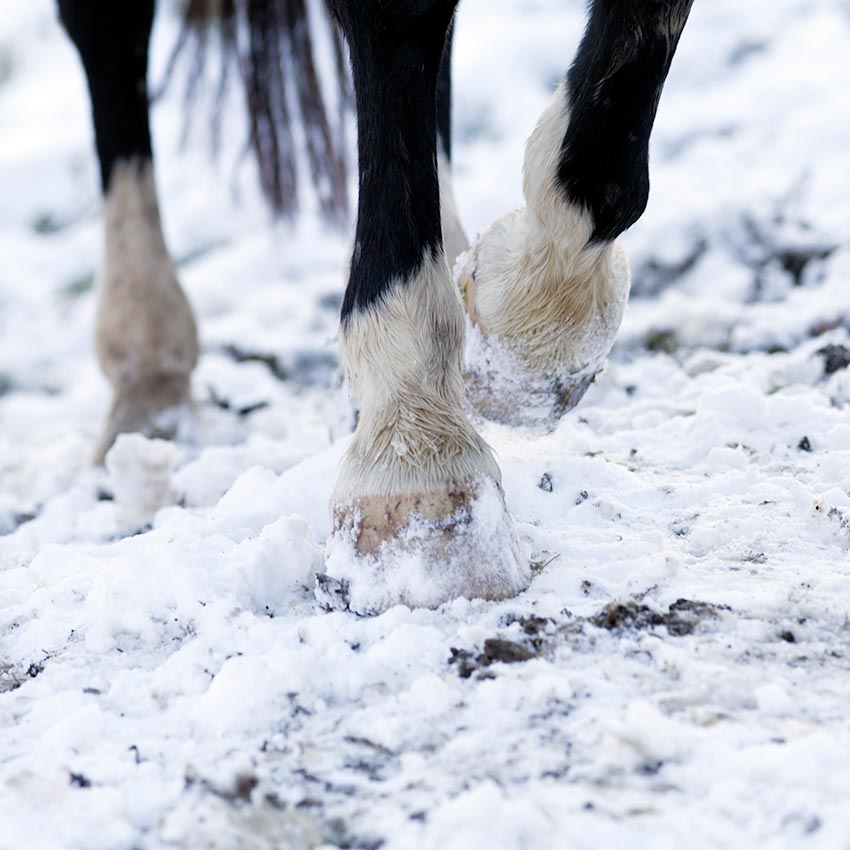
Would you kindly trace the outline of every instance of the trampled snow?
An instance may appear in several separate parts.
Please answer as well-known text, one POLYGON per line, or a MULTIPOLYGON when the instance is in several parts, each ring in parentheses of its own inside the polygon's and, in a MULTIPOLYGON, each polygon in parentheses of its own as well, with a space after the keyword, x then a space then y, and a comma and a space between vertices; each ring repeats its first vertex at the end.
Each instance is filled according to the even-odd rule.
MULTIPOLYGON (((200 113, 184 147, 180 85, 168 90, 153 115, 166 234, 200 323, 204 352, 193 383, 200 415, 191 441, 175 445, 123 437, 104 472, 88 465, 109 397, 94 357, 92 280, 100 250, 98 186, 82 72, 48 0, 5 0, 0 41, 0 850, 285 850, 308 847, 419 850, 640 848, 846 850, 850 845, 850 370, 850 8, 844 0, 697 0, 661 103, 652 149, 652 195, 646 215, 624 238, 634 270, 633 296, 609 368, 552 434, 484 424, 502 467, 507 504, 534 572, 529 591, 502 604, 459 600, 434 611, 395 606, 377 618, 321 609, 312 592, 330 530, 328 500, 353 417, 337 374, 336 329, 349 236, 323 230, 310 203, 295 229, 270 224, 243 148, 244 126, 238 92, 230 97, 221 158, 212 162, 200 113)), ((464 0, 457 23, 455 190, 472 234, 520 203, 522 144, 575 50, 585 11, 581 0, 464 0)), ((160 79, 176 32, 170 4, 162 4, 154 45, 154 79, 160 79)))

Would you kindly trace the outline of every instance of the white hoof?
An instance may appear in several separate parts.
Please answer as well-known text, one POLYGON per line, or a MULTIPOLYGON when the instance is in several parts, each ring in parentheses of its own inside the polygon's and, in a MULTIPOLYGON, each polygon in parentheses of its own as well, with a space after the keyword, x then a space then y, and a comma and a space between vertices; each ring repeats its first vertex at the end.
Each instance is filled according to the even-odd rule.
POLYGON ((327 596, 329 576, 338 603, 340 587, 344 589, 345 607, 360 614, 377 614, 397 604, 431 609, 455 598, 499 600, 515 596, 527 588, 531 577, 527 558, 523 557, 505 506, 500 486, 487 476, 475 481, 397 497, 366 497, 335 507, 334 531, 328 545, 326 583, 320 590, 327 596))
POLYGON ((630 272, 625 254, 618 244, 586 249, 579 261, 567 269, 553 251, 528 251, 528 242, 534 242, 525 209, 497 221, 458 263, 457 278, 474 330, 469 336, 466 359, 467 396, 473 408, 488 419, 515 425, 555 425, 562 415, 577 405, 604 366, 619 329, 630 287, 630 272))

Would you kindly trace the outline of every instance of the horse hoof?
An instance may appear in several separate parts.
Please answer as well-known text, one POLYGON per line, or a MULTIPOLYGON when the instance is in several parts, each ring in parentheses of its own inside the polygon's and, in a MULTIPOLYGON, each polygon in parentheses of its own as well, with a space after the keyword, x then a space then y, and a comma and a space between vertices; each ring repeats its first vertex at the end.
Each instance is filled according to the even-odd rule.
POLYGON ((491 477, 483 476, 476 481, 457 482, 409 494, 386 496, 364 496, 334 504, 334 529, 328 546, 327 573, 345 586, 347 608, 360 614, 377 614, 399 603, 412 607, 435 608, 455 598, 498 600, 512 597, 526 589, 530 580, 528 561, 523 557, 504 503, 501 488, 491 477))
POLYGON ((95 453, 95 463, 102 465, 106 455, 119 435, 127 433, 138 433, 150 439, 174 440, 191 430, 194 413, 191 401, 189 376, 171 376, 151 376, 121 386, 116 390, 108 418, 95 453))
POLYGON ((576 406, 604 366, 620 324, 630 288, 630 269, 624 252, 617 243, 570 252, 551 242, 551 237, 524 208, 497 221, 458 262, 456 281, 461 290, 473 328, 468 340, 465 376, 468 402, 483 417, 510 425, 541 425, 553 428, 563 414, 576 406))

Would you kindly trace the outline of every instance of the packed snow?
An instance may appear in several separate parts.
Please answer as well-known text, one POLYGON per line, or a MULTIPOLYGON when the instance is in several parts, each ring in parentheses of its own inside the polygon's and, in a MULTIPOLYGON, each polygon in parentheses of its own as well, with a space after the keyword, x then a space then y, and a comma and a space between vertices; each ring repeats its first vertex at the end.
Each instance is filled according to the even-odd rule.
MULTIPOLYGON (((199 318, 204 352, 193 382, 200 413, 191 438, 174 444, 123 436, 102 471, 89 463, 110 398, 93 353, 94 275, 100 250, 99 193, 83 75, 49 0, 5 0, 0 33, 0 842, 1 850, 286 850, 346 848, 411 850, 850 849, 850 324, 850 6, 843 0, 697 0, 661 103, 652 149, 652 196, 645 217, 623 238, 635 272, 632 298, 608 370, 552 434, 484 423, 502 468, 507 504, 534 574, 529 590, 505 603, 458 600, 433 611, 396 606, 376 618, 322 609, 314 594, 315 576, 326 569, 330 492, 352 425, 352 410, 337 372, 336 332, 349 235, 323 229, 310 202, 295 228, 271 224, 244 149, 244 121, 238 91, 229 96, 221 156, 211 160, 202 109, 186 132, 179 75, 153 113, 166 235, 199 318)), ((456 26, 456 192, 466 225, 472 234, 520 203, 522 145, 572 56, 585 18, 583 0, 464 0, 456 26)), ((154 39, 152 79, 161 81, 177 28, 172 3, 162 3, 154 39)))

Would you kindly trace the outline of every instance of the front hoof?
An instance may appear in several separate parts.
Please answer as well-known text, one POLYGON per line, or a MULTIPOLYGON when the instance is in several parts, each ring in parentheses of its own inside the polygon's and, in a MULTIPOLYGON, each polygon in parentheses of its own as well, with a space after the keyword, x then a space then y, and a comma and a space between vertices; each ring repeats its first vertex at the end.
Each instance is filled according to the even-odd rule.
POLYGON ((497 340, 486 338, 478 328, 471 328, 466 358, 465 379, 467 404, 480 416, 488 420, 506 425, 530 427, 550 431, 556 427, 562 417, 579 403, 603 367, 593 364, 572 373, 566 371, 546 373, 538 371, 497 340))
POLYGON ((598 373, 603 370, 621 322, 630 286, 629 264, 623 249, 615 243, 595 246, 583 238, 560 243, 525 208, 498 220, 456 264, 456 281, 462 293, 473 332, 468 335, 465 376, 469 403, 483 417, 507 424, 555 427, 561 416, 578 404, 598 373))
POLYGON ((449 484, 413 494, 394 496, 363 496, 334 504, 334 530, 328 544, 327 574, 346 587, 348 609, 363 614, 377 614, 397 604, 433 609, 454 598, 497 600, 509 598, 526 589, 531 578, 527 558, 523 557, 498 484, 484 476, 479 481, 449 484))

